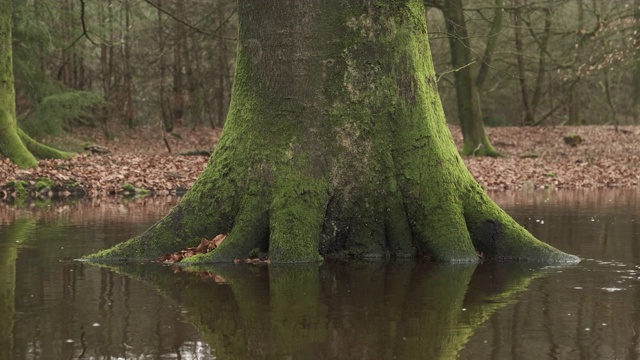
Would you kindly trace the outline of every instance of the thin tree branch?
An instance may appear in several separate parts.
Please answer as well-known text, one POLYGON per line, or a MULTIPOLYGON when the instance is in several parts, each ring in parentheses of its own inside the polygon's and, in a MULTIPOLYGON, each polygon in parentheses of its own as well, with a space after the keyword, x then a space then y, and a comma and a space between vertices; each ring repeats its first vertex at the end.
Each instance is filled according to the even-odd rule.
POLYGON ((99 44, 92 40, 87 29, 85 18, 85 0, 80 0, 81 6, 81 19, 82 29, 83 31, 81 36, 83 36, 87 38, 87 40, 95 46, 99 46, 99 44))
MULTIPOLYGON (((219 35, 214 32, 210 32, 197 27, 192 25, 188 23, 184 20, 177 17, 173 14, 162 7, 155 3, 150 0, 144 0, 145 2, 159 11, 165 14, 171 18, 175 21, 186 26, 191 29, 195 30, 197 32, 202 34, 219 38, 224 40, 231 41, 236 41, 236 38, 231 38, 219 35)), ((220 25, 216 30, 217 32, 221 27, 220 25)))
POLYGON ((453 69, 445 71, 438 76, 436 80, 436 82, 439 82, 442 77, 447 74, 457 72, 476 63, 475 59, 474 61, 471 62, 463 66, 453 69))

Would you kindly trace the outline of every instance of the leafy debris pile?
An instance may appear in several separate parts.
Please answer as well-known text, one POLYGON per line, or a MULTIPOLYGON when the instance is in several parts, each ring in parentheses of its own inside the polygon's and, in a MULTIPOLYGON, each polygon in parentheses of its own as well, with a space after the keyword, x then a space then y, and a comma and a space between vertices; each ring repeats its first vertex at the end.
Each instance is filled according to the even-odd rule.
MULTIPOLYGON (((169 265, 177 263, 187 258, 201 254, 205 254, 218 248, 227 237, 225 234, 221 234, 211 239, 203 239, 198 246, 191 247, 169 254, 165 254, 158 258, 158 262, 169 265)), ((232 260, 234 264, 242 264, 243 262, 246 264, 271 264, 271 260, 267 259, 267 253, 261 252, 257 248, 252 250, 247 258, 243 260, 237 259, 232 260)))
MULTIPOLYGON (((199 245, 195 247, 190 247, 177 252, 165 254, 158 258, 157 261, 169 265, 177 263, 186 258, 201 254, 205 254, 216 249, 227 238, 227 234, 220 234, 211 239, 203 239, 199 245)), ((243 260, 237 258, 232 262, 235 264, 247 263, 248 264, 271 264, 270 260, 267 257, 268 253, 261 252, 256 248, 251 251, 248 257, 243 260)))
POLYGON ((226 239, 227 235, 223 234, 220 234, 212 239, 203 239, 199 245, 195 247, 190 247, 177 252, 165 254, 158 258, 158 262, 161 262, 167 264, 173 264, 179 262, 183 259, 191 257, 196 255, 203 254, 207 253, 214 250, 226 239))

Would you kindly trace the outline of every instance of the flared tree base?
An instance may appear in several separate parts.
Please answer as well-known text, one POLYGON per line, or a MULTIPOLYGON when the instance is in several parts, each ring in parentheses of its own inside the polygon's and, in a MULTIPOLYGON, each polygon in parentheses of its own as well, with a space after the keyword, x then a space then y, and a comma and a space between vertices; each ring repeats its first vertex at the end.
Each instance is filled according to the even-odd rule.
POLYGON ((227 262, 247 257, 253 249, 268 253, 272 263, 314 262, 326 258, 426 257, 436 261, 475 262, 484 259, 572 262, 579 260, 539 241, 501 210, 485 193, 465 167, 448 130, 437 89, 437 83, 428 45, 423 1, 381 2, 327 0, 320 2, 239 2, 239 51, 231 106, 221 139, 204 173, 171 213, 140 236, 108 250, 87 257, 90 261, 148 260, 192 246, 223 233, 229 237, 213 252, 188 258, 185 263, 227 262))
POLYGON ((188 265, 206 263, 227 262, 248 257, 254 249, 268 253, 270 261, 280 263, 313 262, 328 258, 393 258, 422 257, 437 261, 454 262, 499 261, 528 261, 554 263, 570 263, 580 261, 576 256, 566 254, 536 239, 494 203, 469 175, 468 185, 460 188, 456 196, 434 204, 427 200, 434 195, 426 194, 413 198, 414 204, 405 203, 412 195, 399 192, 388 192, 383 200, 343 206, 335 204, 331 194, 339 192, 320 180, 314 184, 310 179, 291 179, 287 186, 274 184, 272 188, 263 188, 264 184, 254 186, 264 190, 245 193, 239 202, 234 196, 245 192, 244 188, 229 188, 229 182, 220 180, 211 166, 201 177, 196 185, 170 214, 141 235, 107 250, 88 256, 86 260, 97 262, 126 261, 153 261, 164 254, 195 246, 204 238, 211 238, 220 233, 228 233, 227 239, 214 251, 184 259, 181 264, 188 265), (363 213, 351 212, 366 209, 363 213))
POLYGON ((15 123, 15 121, 9 118, 6 111, 0 110, 0 153, 8 158, 20 168, 28 168, 37 167, 38 164, 37 159, 64 159, 72 157, 75 154, 58 150, 42 144, 34 140, 25 133, 15 123))

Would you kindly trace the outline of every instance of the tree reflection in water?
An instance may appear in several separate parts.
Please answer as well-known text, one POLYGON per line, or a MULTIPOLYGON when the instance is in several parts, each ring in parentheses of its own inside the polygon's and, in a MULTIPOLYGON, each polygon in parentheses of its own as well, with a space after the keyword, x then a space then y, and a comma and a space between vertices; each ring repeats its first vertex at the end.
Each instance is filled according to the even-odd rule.
POLYGON ((155 197, 133 204, 101 201, 49 208, 17 208, 0 205, 0 359, 43 359, 82 358, 213 358, 244 358, 251 356, 280 358, 287 354, 294 358, 448 358, 457 352, 458 359, 640 358, 640 192, 627 190, 559 192, 501 193, 495 199, 540 239, 584 257, 585 261, 573 267, 529 270, 528 265, 486 265, 454 267, 416 263, 329 263, 307 267, 218 266, 207 269, 219 277, 180 272, 159 265, 119 267, 122 276, 111 270, 69 260, 108 246, 147 228, 173 205, 155 197))
POLYGON ((189 312, 188 318, 199 330, 218 358, 246 358, 258 356, 305 358, 454 358, 476 329, 496 310, 516 300, 518 293, 525 290, 532 280, 546 273, 521 264, 451 265, 407 262, 403 263, 337 263, 279 266, 218 265, 204 268, 171 269, 157 266, 118 266, 112 270, 151 283, 158 291, 176 301, 189 312))

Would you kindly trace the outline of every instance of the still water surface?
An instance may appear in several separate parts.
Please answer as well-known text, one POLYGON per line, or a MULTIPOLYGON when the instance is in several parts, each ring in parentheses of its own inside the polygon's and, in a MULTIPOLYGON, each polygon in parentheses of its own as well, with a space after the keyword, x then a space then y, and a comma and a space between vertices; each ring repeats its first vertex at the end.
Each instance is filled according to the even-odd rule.
POLYGON ((517 192, 491 194, 497 202, 540 239, 585 259, 579 265, 562 267, 538 267, 528 264, 447 265, 406 262, 285 266, 221 265, 189 272, 156 265, 135 265, 106 268, 71 261, 79 256, 116 244, 146 229, 174 204, 174 199, 148 199, 137 205, 121 203, 83 203, 62 208, 18 209, 0 204, 0 359, 240 359, 253 358, 316 359, 640 359, 640 190, 609 190, 605 191, 517 192))

